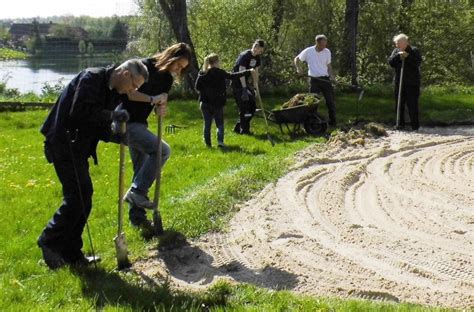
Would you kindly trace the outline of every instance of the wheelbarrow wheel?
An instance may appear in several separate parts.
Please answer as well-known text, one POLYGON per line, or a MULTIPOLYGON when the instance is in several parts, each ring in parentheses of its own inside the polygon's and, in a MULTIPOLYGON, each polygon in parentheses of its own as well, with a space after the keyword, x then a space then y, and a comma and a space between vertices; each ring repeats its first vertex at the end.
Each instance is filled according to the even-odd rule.
POLYGON ((311 135, 320 135, 324 133, 327 129, 327 123, 324 119, 319 116, 315 115, 310 118, 304 122, 304 128, 306 132, 307 133, 311 135))

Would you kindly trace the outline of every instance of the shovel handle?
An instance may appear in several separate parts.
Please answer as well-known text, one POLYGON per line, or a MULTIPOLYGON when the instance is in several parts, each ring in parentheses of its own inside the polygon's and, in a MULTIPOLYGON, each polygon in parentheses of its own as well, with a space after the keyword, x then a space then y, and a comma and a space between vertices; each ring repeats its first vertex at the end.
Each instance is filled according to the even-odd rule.
MULTIPOLYGON (((119 173, 118 198, 118 224, 117 235, 120 236, 122 232, 123 224, 123 204, 124 190, 125 168, 125 145, 122 138, 120 142, 119 153, 119 173)), ((126 133, 126 123, 121 121, 120 126, 120 132, 122 136, 126 133)))
POLYGON ((401 115, 400 117, 401 111, 401 103, 402 87, 404 70, 405 60, 403 57, 402 62, 400 76, 399 86, 397 102, 397 110, 396 125, 397 127, 400 125, 400 121, 401 115))
POLYGON ((162 222, 159 210, 160 191, 161 183, 161 176, 162 154, 162 131, 163 117, 159 113, 159 109, 160 108, 156 107, 157 111, 157 136, 158 144, 157 157, 155 183, 155 191, 153 205, 153 221, 156 234, 162 234, 163 230, 162 222))

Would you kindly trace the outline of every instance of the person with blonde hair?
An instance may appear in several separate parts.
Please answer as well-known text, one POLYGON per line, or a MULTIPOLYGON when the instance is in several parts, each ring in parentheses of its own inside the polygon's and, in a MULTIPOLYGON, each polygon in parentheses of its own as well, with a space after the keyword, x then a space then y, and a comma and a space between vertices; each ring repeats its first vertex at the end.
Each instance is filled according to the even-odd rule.
POLYGON ((199 94, 199 101, 204 121, 203 135, 206 146, 211 147, 211 131, 212 121, 215 120, 217 131, 217 135, 218 147, 225 147, 224 142, 224 106, 226 102, 226 80, 237 79, 251 73, 253 69, 230 73, 225 71, 220 68, 220 63, 219 56, 215 52, 205 57, 201 72, 199 72, 195 87, 199 94))
POLYGON ((410 118, 411 126, 412 130, 417 130, 419 127, 419 104, 418 102, 420 94, 421 75, 419 69, 422 62, 422 57, 419 49, 410 45, 408 41, 408 36, 402 33, 394 36, 393 41, 396 46, 388 60, 389 65, 395 70, 394 83, 394 94, 396 101, 396 106, 397 108, 399 92, 401 97, 400 110, 399 114, 400 118, 398 127, 400 130, 405 128, 405 120, 404 116, 405 112, 405 106, 407 106, 410 118), (400 84, 400 79, 402 79, 402 83, 401 90, 399 90, 400 84), (403 78, 401 78, 402 68, 403 64, 403 78))
MULTIPOLYGON (((127 136, 129 149, 133 165, 134 173, 131 186, 124 198, 130 205, 129 216, 132 225, 143 228, 148 231, 152 231, 153 227, 151 223, 147 218, 145 209, 153 209, 153 203, 147 196, 149 190, 155 179, 158 145, 158 137, 148 129, 147 119, 153 109, 154 105, 159 105, 159 113, 165 115, 168 98, 168 93, 172 86, 174 80, 173 76, 179 77, 183 76, 191 61, 192 50, 186 43, 177 43, 151 57, 141 60, 148 70, 150 79, 135 92, 128 95, 128 100, 123 102, 123 107, 131 115, 127 125, 127 136)), ((171 150, 169 145, 162 140, 162 161, 161 166, 163 166, 170 156, 171 150)))

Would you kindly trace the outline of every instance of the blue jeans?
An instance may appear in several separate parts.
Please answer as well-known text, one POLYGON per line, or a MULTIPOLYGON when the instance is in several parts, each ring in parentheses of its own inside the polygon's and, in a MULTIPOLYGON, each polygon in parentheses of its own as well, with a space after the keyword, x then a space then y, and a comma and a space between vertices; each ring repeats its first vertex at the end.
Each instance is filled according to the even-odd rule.
MULTIPOLYGON (((127 126, 128 144, 134 172, 132 183, 132 189, 136 192, 142 195, 147 195, 149 189, 155 180, 157 156, 158 144, 157 136, 147 129, 147 125, 142 123, 128 123, 127 126)), ((130 220, 133 224, 138 225, 146 219, 146 213, 144 209, 131 205, 129 213, 130 220)), ((171 152, 170 146, 162 140, 162 159, 161 166, 163 166, 170 156, 171 152)))
POLYGON ((211 145, 211 130, 212 122, 214 119, 216 124, 217 130, 217 139, 220 144, 224 142, 224 107, 213 107, 201 102, 200 105, 204 121, 204 130, 203 128, 205 144, 211 145))
MULTIPOLYGON (((157 136, 150 131, 148 129, 146 124, 138 123, 127 123, 128 143, 129 149, 133 165, 134 173, 132 187, 136 192, 143 195, 147 195, 148 191, 155 179, 158 144, 157 136)), ((163 166, 170 156, 171 151, 169 145, 162 140, 162 161, 161 166, 163 166)))

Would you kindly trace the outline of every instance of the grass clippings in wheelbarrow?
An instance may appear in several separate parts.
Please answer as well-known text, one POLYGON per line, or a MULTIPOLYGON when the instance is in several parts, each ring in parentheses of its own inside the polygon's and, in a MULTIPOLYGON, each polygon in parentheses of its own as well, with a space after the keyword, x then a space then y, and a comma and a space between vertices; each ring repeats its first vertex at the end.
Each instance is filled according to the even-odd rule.
POLYGON ((288 101, 281 105, 281 107, 275 110, 282 109, 290 108, 292 107, 304 105, 316 105, 321 101, 320 97, 316 94, 312 93, 299 93, 294 96, 288 101))

